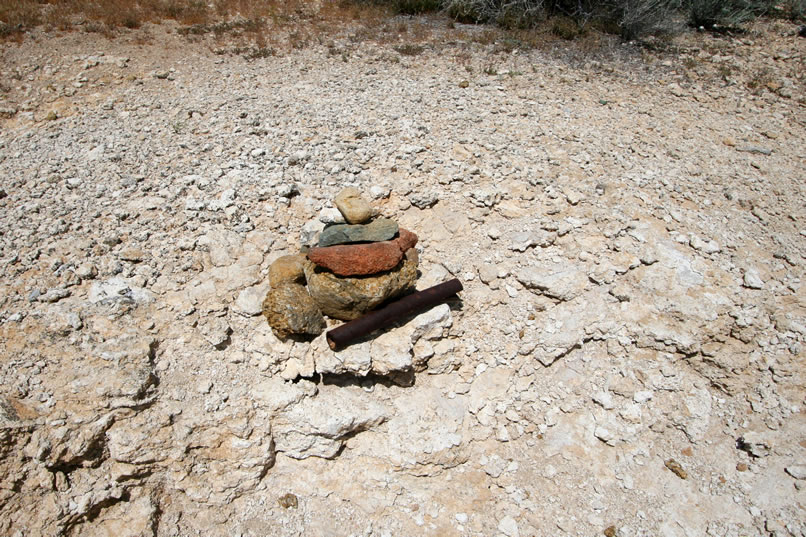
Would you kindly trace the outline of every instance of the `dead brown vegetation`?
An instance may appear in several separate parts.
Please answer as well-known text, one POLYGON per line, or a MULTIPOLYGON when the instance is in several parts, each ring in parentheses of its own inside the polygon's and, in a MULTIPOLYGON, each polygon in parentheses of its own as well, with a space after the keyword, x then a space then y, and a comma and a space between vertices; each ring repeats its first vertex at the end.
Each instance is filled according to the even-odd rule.
POLYGON ((182 33, 189 35, 212 34, 219 36, 227 34, 249 34, 255 41, 266 40, 265 33, 269 27, 281 27, 289 32, 293 46, 304 44, 307 34, 326 32, 334 27, 334 23, 347 23, 359 21, 364 25, 376 23, 389 14, 388 9, 376 4, 343 0, 322 0, 311 2, 300 0, 215 0, 211 2, 196 0, 0 0, 0 37, 19 39, 25 32, 40 26, 48 30, 67 30, 80 29, 112 35, 122 29, 136 29, 145 24, 173 20, 180 24, 182 33))

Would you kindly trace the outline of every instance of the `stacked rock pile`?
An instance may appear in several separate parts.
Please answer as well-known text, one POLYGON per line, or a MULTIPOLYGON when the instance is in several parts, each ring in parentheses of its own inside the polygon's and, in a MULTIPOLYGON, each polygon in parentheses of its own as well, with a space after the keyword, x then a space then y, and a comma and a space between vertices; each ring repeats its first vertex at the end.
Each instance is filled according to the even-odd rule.
POLYGON ((263 304, 263 312, 276 335, 284 339, 294 335, 313 336, 321 333, 326 325, 323 315, 342 320, 352 320, 413 288, 417 277, 418 256, 414 248, 418 239, 415 234, 399 227, 395 221, 384 217, 373 217, 373 209, 356 188, 345 188, 334 199, 334 204, 347 223, 330 225, 321 232, 317 245, 300 254, 278 258, 269 269, 270 289, 263 304))

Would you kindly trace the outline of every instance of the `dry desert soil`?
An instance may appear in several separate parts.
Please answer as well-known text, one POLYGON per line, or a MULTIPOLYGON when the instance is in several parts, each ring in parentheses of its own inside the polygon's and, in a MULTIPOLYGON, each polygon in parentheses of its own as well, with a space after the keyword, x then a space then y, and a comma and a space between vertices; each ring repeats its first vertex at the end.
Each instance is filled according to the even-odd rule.
POLYGON ((348 31, 300 47, 246 57, 205 36, 189 39, 168 23, 116 34, 33 32, 0 48, 0 534, 12 536, 621 536, 806 536, 806 110, 804 40, 792 23, 765 20, 741 35, 685 34, 661 47, 611 42, 598 50, 573 49, 570 44, 526 50, 503 40, 471 38, 480 28, 440 25, 415 45, 359 39, 348 31), (459 298, 337 354, 315 339, 279 341, 259 312, 272 260, 299 251, 345 186, 358 187, 379 212, 419 235, 419 289, 456 277, 465 285, 459 298), (389 355, 415 366, 405 379, 370 372, 365 365, 389 355))

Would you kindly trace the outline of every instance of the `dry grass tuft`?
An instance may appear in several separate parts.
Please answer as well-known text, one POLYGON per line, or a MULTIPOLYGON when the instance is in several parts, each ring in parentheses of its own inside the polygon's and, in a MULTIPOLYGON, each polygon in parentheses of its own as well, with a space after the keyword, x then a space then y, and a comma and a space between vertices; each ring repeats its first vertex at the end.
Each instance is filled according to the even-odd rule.
MULTIPOLYGON (((216 53, 236 53, 251 58, 261 58, 314 45, 327 45, 338 34, 354 43, 369 41, 392 46, 400 56, 416 57, 432 49, 435 32, 440 43, 472 43, 492 48, 495 53, 510 53, 516 50, 567 48, 589 53, 612 48, 613 32, 622 32, 618 26, 595 21, 583 24, 572 17, 557 14, 530 25, 466 25, 444 13, 437 15, 400 15, 401 11, 428 12, 438 4, 430 0, 0 0, 0 40, 22 40, 27 32, 36 27, 48 30, 73 30, 101 33, 110 37, 132 31, 131 38, 137 42, 148 43, 151 36, 145 24, 171 20, 178 24, 178 32, 192 41, 213 40, 216 53)), ((341 47, 337 52, 346 62, 350 51, 341 47)), ((750 85, 763 86, 767 82, 760 77, 750 85)), ((799 3, 805 0, 786 0, 799 3)))
POLYGON ((3 0, 0 4, 0 37, 10 38, 18 38, 28 29, 38 25, 42 22, 42 10, 40 4, 33 0, 3 0))
POLYGON ((425 50, 423 46, 418 45, 414 44, 407 43, 405 44, 399 45, 393 48, 400 54, 407 56, 417 56, 421 54, 425 50))
MULTIPOLYGON (((376 3, 351 0, 321 0, 312 2, 300 0, 55 0, 0 0, 0 38, 21 39, 25 32, 40 26, 48 30, 63 30, 80 29, 112 35, 121 29, 140 29, 144 24, 172 20, 180 24, 180 32, 189 36, 212 34, 218 37, 227 35, 244 36, 255 42, 269 41, 266 35, 270 28, 280 28, 287 32, 288 45, 297 48, 305 46, 317 35, 329 33, 346 24, 358 24, 366 28, 379 26, 392 14, 389 8, 376 3)), ((258 49, 268 49, 258 43, 258 49)))

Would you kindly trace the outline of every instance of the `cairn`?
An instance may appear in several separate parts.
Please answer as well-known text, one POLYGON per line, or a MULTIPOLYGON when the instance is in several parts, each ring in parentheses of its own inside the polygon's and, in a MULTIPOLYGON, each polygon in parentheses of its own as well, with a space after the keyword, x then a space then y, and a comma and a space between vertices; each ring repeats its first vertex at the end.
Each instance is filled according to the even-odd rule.
POLYGON ((345 188, 334 199, 334 204, 347 223, 329 225, 321 232, 317 245, 300 254, 280 257, 269 268, 270 291, 263 303, 263 312, 276 335, 284 339, 294 335, 313 336, 320 334, 326 326, 323 315, 340 320, 353 320, 413 288, 416 281, 418 261, 417 252, 414 247, 418 239, 415 234, 399 227, 396 221, 382 217, 373 217, 373 209, 356 188, 345 188))

